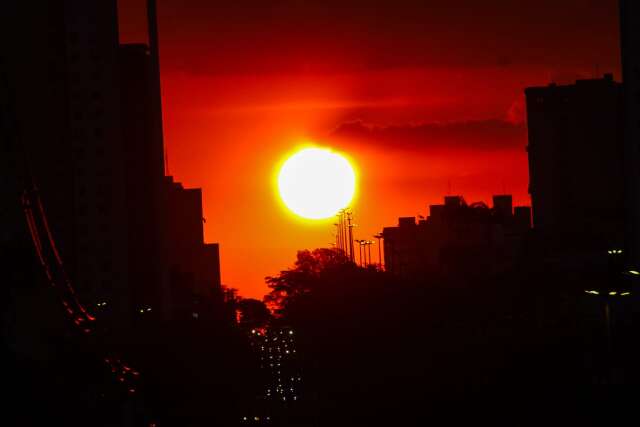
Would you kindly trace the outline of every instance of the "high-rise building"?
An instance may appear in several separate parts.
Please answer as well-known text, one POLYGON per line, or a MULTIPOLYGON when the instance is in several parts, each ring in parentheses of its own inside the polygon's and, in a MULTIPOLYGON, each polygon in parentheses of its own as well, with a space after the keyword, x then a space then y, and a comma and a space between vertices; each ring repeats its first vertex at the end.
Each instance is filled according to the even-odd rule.
POLYGON ((165 200, 163 179, 164 175, 161 110, 157 104, 160 100, 156 93, 152 53, 147 45, 141 44, 120 45, 118 50, 122 139, 125 168, 126 196, 128 231, 128 247, 129 273, 133 303, 137 307, 155 306, 165 311, 169 310, 167 298, 168 279, 166 234, 165 200))
MULTIPOLYGON (((217 244, 205 244, 203 240, 201 190, 183 188, 169 177, 165 180, 157 30, 154 0, 148 2, 149 44, 119 45, 116 0, 89 2, 77 0, 51 0, 36 8, 16 0, 10 0, 3 15, 3 28, 21 40, 20 45, 8 43, 1 66, 2 92, 16 101, 1 103, 4 114, 2 128, 21 149, 12 151, 13 163, 24 166, 15 175, 33 176, 63 261, 80 299, 100 317, 114 319, 123 324, 139 317, 137 313, 159 313, 167 317, 171 311, 169 269, 177 266, 180 277, 190 276, 190 291, 207 297, 220 291, 219 253, 217 244), (26 164, 20 151, 25 151, 26 164)), ((17 178, 14 187, 26 184, 17 178)))
POLYGON ((624 121, 625 131, 624 154, 624 165, 626 189, 626 226, 625 233, 628 238, 625 244, 628 262, 633 265, 640 265, 640 170, 638 166, 640 162, 640 3, 633 0, 620 0, 620 34, 622 61, 622 73, 624 92, 624 106, 625 110, 624 121))
POLYGON ((190 310, 194 301, 208 300, 213 303, 222 297, 221 292, 219 257, 219 248, 217 244, 204 244, 202 197, 202 192, 200 188, 186 189, 179 182, 174 182, 172 177, 168 176, 165 180, 166 222, 166 236, 169 243, 168 260, 171 273, 174 304, 181 306, 175 308, 180 311, 190 310))
POLYGON ((557 244, 564 247, 573 246, 585 251, 603 249, 621 246, 624 234, 624 215, 625 197, 623 123, 622 117, 623 99, 622 85, 614 81, 612 75, 608 74, 603 78, 578 81, 574 84, 561 86, 554 84, 543 87, 532 87, 525 90, 527 111, 529 171, 530 179, 529 191, 532 199, 533 224, 539 235, 547 236, 557 244))
POLYGON ((16 0, 3 3, 3 27, 12 38, 3 37, 6 77, 14 99, 12 106, 16 138, 29 160, 22 172, 33 177, 66 268, 81 299, 90 307, 95 303, 108 301, 111 313, 125 314, 130 310, 128 272, 126 218, 125 203, 125 178, 119 109, 120 103, 118 87, 118 29, 116 1, 87 2, 80 0, 54 0, 35 5, 16 0))

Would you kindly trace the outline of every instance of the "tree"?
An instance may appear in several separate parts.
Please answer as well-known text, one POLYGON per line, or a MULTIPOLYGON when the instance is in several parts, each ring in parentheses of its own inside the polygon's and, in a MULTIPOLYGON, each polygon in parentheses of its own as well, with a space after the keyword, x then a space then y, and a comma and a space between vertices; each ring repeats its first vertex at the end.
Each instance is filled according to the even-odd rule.
POLYGON ((255 299, 248 298, 244 299, 240 299, 237 303, 237 309, 240 313, 240 325, 245 328, 250 329, 262 327, 266 326, 271 319, 271 313, 264 302, 255 299))
POLYGON ((321 285, 321 275, 324 273, 356 267, 343 253, 334 249, 320 248, 312 251, 306 250, 298 251, 294 268, 282 271, 278 276, 270 276, 265 279, 271 291, 265 298, 265 302, 273 307, 277 314, 282 315, 290 306, 311 293, 321 285))

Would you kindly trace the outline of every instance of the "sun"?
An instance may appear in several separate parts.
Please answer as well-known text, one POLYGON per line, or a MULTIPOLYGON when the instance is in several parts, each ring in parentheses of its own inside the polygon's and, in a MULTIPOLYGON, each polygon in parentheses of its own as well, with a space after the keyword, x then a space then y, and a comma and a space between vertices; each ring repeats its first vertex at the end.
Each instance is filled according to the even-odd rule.
POLYGON ((320 148, 305 148, 290 156, 281 167, 278 177, 278 188, 280 196, 287 208, 297 215, 304 218, 317 220, 332 217, 341 209, 346 207, 351 201, 355 193, 356 179, 354 170, 347 159, 341 155, 328 149, 320 148))

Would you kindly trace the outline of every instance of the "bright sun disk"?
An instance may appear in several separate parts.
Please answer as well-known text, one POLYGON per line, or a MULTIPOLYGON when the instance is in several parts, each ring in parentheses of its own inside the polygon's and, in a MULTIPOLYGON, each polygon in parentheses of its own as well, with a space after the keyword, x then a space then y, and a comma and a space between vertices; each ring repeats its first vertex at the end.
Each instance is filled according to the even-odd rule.
POLYGON ((341 209, 346 207, 351 201, 355 192, 355 172, 346 158, 328 149, 314 148, 306 148, 294 154, 286 160, 280 170, 278 177, 278 188, 280 196, 286 206, 294 213, 302 217, 310 219, 322 219, 332 217, 341 209))

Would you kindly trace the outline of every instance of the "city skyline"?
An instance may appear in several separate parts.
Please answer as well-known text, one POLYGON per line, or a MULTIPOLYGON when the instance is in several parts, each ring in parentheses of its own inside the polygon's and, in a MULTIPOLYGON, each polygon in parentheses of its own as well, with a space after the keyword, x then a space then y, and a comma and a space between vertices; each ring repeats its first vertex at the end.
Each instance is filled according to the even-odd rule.
MULTIPOLYGON (((444 8, 439 2, 351 4, 338 9, 328 4, 283 4, 273 8, 251 2, 218 8, 203 1, 189 7, 167 0, 158 4, 166 146, 170 173, 187 185, 203 187, 206 239, 221 242, 222 281, 247 296, 260 297, 266 292, 263 278, 289 266, 298 249, 325 246, 332 241, 332 225, 311 226, 291 220, 281 208, 270 181, 276 164, 305 140, 337 148, 350 155, 361 173, 360 192, 353 207, 359 237, 368 239, 401 216, 426 214, 428 205, 436 203, 446 194, 464 194, 468 201, 487 201, 497 193, 512 193, 515 205, 529 205, 523 90, 529 86, 545 86, 552 81, 564 84, 610 72, 620 81, 618 13, 615 0, 602 3, 531 1, 508 4, 501 2, 466 2, 458 8, 444 8), (256 267, 247 272, 240 266, 250 258, 256 267), (270 25, 272 15, 281 25, 270 25), (327 20, 327 10, 335 11, 327 20)), ((144 41, 144 1, 119 0, 121 41, 144 41)))
MULTIPOLYGON (((553 424, 560 412, 575 424, 594 419, 589 404, 554 392, 577 386, 599 392, 605 386, 640 384, 638 329, 640 307, 640 4, 637 0, 490 1, 303 1, 216 3, 203 0, 48 0, 39 5, 9 0, 0 27, 9 32, 0 51, 0 162, 6 178, 0 181, 0 263, 3 274, 0 353, 10 394, 2 425, 129 426, 230 426, 267 425, 285 427, 424 424, 465 425, 485 419, 492 425, 553 424), (511 391, 500 403, 470 392, 492 387, 511 391), (538 390, 532 414, 526 394, 538 390)), ((618 401, 599 405, 611 415, 620 409, 618 401)))

